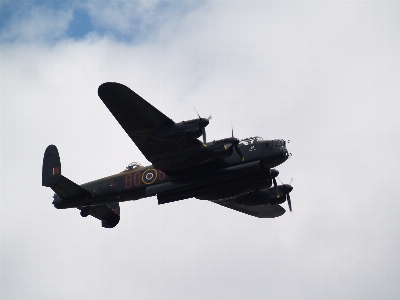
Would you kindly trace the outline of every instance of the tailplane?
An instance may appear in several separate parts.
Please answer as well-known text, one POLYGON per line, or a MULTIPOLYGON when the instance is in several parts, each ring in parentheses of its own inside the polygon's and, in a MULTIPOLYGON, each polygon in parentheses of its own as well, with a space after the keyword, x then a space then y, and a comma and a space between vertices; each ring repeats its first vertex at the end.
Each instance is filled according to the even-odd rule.
POLYGON ((107 228, 113 228, 119 223, 120 219, 120 207, 118 202, 112 202, 114 203, 109 203, 101 205, 82 207, 78 208, 81 210, 81 216, 84 217, 90 215, 102 221, 102 227, 107 228))
POLYGON ((81 210, 81 216, 84 217, 90 215, 102 221, 102 227, 107 228, 113 228, 119 223, 120 217, 120 207, 118 202, 109 203, 97 205, 85 205, 79 204, 80 199, 87 199, 93 197, 92 193, 62 175, 61 174, 61 163, 57 147, 54 145, 49 145, 46 149, 44 154, 42 172, 42 185, 51 188, 55 193, 53 204, 57 208, 68 208, 75 207, 81 210))
POLYGON ((61 175, 61 164, 59 155, 57 147, 54 145, 50 145, 46 148, 43 160, 42 175, 42 185, 50 188, 64 201, 92 196, 90 192, 80 186, 67 178, 61 175))

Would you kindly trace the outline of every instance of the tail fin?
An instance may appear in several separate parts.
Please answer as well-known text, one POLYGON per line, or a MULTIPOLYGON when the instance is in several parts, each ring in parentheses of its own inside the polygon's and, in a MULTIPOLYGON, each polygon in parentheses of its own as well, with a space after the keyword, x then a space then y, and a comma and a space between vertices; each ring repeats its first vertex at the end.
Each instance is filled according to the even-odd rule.
POLYGON ((90 206, 81 206, 73 201, 75 199, 91 197, 92 195, 90 192, 67 178, 61 175, 61 164, 59 154, 56 145, 49 145, 46 149, 44 154, 42 172, 42 185, 50 188, 58 195, 54 199, 53 203, 56 208, 61 208, 76 207, 81 210, 81 216, 84 217, 90 215, 102 221, 102 227, 107 228, 113 228, 120 222, 120 207, 118 202, 114 202, 105 204, 90 206), (69 200, 72 200, 73 204, 72 206, 69 200))
POLYGON ((73 182, 67 178, 61 175, 61 164, 59 154, 56 145, 50 145, 46 148, 43 160, 42 175, 42 185, 50 188, 63 200, 68 200, 72 199, 88 197, 92 195, 91 193, 77 184, 73 182))
POLYGON ((50 187, 54 187, 61 179, 61 164, 59 155, 57 147, 54 145, 49 145, 46 149, 44 154, 42 172, 42 186, 50 187))

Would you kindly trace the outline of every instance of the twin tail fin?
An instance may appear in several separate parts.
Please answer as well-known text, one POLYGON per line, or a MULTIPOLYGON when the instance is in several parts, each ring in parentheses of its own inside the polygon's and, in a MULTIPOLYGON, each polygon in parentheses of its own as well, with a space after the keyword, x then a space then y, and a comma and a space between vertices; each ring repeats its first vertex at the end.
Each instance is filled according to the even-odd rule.
POLYGON ((88 191, 72 181, 65 177, 61 175, 61 164, 59 155, 57 147, 54 145, 49 145, 46 149, 44 154, 42 172, 42 186, 50 187, 62 200, 67 201, 72 199, 83 198, 93 195, 88 191))
MULTIPOLYGON (((46 149, 44 154, 42 172, 42 186, 49 187, 53 190, 58 197, 55 197, 55 202, 52 203, 57 207, 55 203, 56 201, 67 202, 70 200, 82 198, 93 197, 92 193, 65 177, 61 173, 61 163, 57 147, 54 145, 49 145, 46 149)), ((113 228, 119 223, 120 217, 120 209, 118 202, 109 203, 100 205, 83 207, 76 207, 81 210, 81 216, 85 217, 90 215, 102 221, 102 227, 109 228, 113 228)))

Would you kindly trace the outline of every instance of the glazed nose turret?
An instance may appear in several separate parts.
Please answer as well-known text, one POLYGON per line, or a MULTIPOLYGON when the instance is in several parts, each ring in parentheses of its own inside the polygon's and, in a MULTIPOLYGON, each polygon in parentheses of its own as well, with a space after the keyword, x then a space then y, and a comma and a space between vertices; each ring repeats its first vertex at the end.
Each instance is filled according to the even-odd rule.
POLYGON ((291 157, 291 152, 286 146, 286 141, 285 141, 281 139, 274 139, 276 140, 271 140, 266 142, 266 147, 267 145, 265 152, 263 160, 262 158, 262 163, 264 167, 271 168, 275 167, 281 164, 291 157))

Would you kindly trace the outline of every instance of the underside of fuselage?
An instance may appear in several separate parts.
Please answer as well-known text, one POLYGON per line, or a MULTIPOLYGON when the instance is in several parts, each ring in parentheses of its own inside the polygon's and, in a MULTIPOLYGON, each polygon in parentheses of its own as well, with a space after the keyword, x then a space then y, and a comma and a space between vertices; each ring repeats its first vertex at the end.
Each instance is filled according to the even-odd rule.
POLYGON ((221 183, 217 186, 212 186, 208 188, 203 189, 198 192, 194 193, 194 197, 201 200, 216 200, 229 198, 238 195, 249 192, 253 190, 258 189, 267 188, 272 186, 272 180, 264 177, 269 174, 248 175, 244 174, 244 176, 250 177, 246 179, 239 179, 233 180, 223 183, 221 183))
POLYGON ((270 170, 262 168, 259 164, 252 163, 254 164, 249 164, 249 170, 245 171, 240 169, 230 172, 227 170, 221 174, 216 175, 204 180, 200 178, 196 181, 182 186, 157 193, 157 197, 160 205, 161 204, 172 202, 194 197, 195 198, 203 200, 215 200, 228 198, 240 194, 259 188, 266 188, 271 186, 272 182, 270 176, 270 170))

